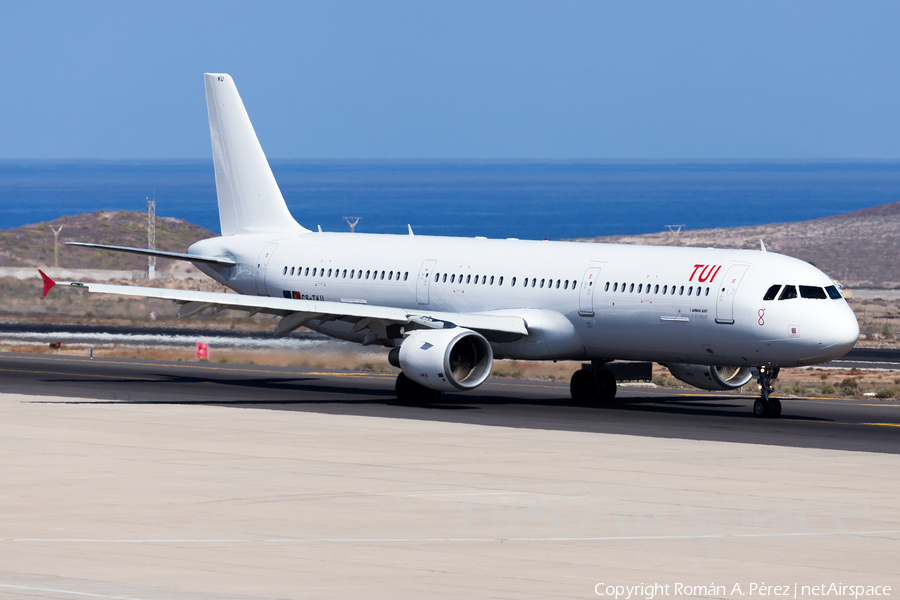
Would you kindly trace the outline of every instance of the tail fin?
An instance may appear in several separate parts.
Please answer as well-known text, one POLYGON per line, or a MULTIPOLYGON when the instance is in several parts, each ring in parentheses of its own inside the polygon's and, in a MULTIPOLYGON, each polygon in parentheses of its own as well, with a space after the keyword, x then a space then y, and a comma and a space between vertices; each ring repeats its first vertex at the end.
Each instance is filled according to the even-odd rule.
POLYGON ((298 233, 308 231, 297 223, 288 210, 232 78, 226 74, 204 74, 220 218, 221 232, 224 236, 245 233, 263 233, 271 231, 298 233))

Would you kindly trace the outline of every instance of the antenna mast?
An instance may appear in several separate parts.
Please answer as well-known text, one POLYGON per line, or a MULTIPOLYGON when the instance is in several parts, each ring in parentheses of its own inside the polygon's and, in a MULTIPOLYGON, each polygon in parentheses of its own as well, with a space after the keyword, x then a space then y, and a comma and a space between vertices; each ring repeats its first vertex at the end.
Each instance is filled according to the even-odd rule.
POLYGON ((345 215, 344 219, 350 227, 351 233, 355 233, 355 227, 361 219, 361 217, 346 217, 345 215))
MULTIPOLYGON (((147 231, 148 243, 148 247, 151 251, 156 249, 156 225, 155 202, 155 187, 153 193, 153 200, 147 199, 148 213, 148 227, 147 231)), ((152 280, 155 278, 156 260, 155 255, 148 257, 148 279, 152 280)))
POLYGON ((54 246, 55 268, 57 269, 59 268, 58 259, 58 238, 59 234, 65 225, 60 225, 58 229, 53 229, 52 224, 50 227, 54 234, 54 246))
POLYGON ((682 224, 678 224, 674 225, 665 225, 673 235, 673 245, 678 247, 678 235, 682 229, 686 225, 682 224))

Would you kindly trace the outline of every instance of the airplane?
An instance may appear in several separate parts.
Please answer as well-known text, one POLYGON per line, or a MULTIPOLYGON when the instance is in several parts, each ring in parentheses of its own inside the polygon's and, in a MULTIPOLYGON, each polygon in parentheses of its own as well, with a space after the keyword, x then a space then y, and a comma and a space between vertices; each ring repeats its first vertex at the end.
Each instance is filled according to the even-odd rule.
MULTIPOLYGON (((860 333, 856 317, 832 280, 813 265, 791 257, 761 250, 666 247, 415 235, 410 226, 404 235, 321 232, 302 227, 289 212, 232 78, 226 74, 204 74, 221 232, 221 236, 195 242, 183 253, 75 242, 69 244, 187 261, 236 294, 75 282, 58 284, 95 293, 167 299, 179 304, 178 317, 187 318, 208 310, 238 310, 279 316, 273 335, 278 338, 302 326, 335 338, 389 348, 389 362, 401 370, 394 387, 400 402, 436 402, 442 393, 475 390, 490 376, 494 359, 587 361, 571 377, 570 392, 575 402, 603 404, 617 395, 616 360, 664 364, 675 378, 704 390, 736 390, 756 378, 760 396, 753 403, 753 415, 766 419, 781 416, 781 401, 772 395, 780 368, 819 364, 842 356, 854 346, 860 333)), ((45 296, 56 283, 41 271, 45 296)))

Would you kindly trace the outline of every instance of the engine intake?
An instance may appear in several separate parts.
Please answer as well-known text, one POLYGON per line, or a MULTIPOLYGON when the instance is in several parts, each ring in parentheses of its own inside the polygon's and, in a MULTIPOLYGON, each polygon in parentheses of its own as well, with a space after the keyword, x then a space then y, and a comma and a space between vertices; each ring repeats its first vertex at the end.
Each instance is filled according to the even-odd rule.
POLYGON ((749 367, 713 366, 690 364, 670 363, 666 365, 672 375, 681 381, 698 388, 713 391, 719 391, 737 389, 750 381, 752 375, 749 367))
POLYGON ((393 349, 389 355, 389 360, 394 366, 398 366, 409 379, 431 389, 439 391, 469 390, 481 385, 491 373, 493 359, 493 351, 487 340, 480 334, 471 330, 460 328, 435 330, 423 330, 414 332, 403 341, 399 349, 393 349))

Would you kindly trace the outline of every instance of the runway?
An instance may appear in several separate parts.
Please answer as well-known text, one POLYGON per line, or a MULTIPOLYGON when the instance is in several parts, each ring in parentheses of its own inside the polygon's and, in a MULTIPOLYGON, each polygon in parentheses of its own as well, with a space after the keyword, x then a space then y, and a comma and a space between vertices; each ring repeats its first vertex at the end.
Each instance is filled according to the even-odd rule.
POLYGON ((306 412, 561 431, 622 434, 673 439, 701 440, 900 454, 900 401, 783 397, 784 413, 779 420, 757 419, 750 414, 752 395, 620 386, 617 400, 603 407, 580 407, 571 401, 567 383, 492 379, 473 392, 444 395, 440 403, 412 406, 399 404, 393 394, 394 374, 324 371, 293 368, 131 360, 0 353, 0 377, 4 392, 83 399, 89 403, 182 404, 306 412))
POLYGON ((132 600, 274 600, 300 598, 594 598, 596 585, 727 585, 726 593, 688 592, 678 596, 738 599, 752 583, 900 586, 896 552, 900 536, 898 424, 899 403, 811 399, 785 401, 785 419, 760 421, 749 414, 750 397, 644 388, 621 388, 621 398, 606 409, 573 406, 564 383, 493 380, 472 394, 451 394, 434 405, 404 406, 395 401, 389 374, 0 353, 0 598, 128 598, 132 600))

